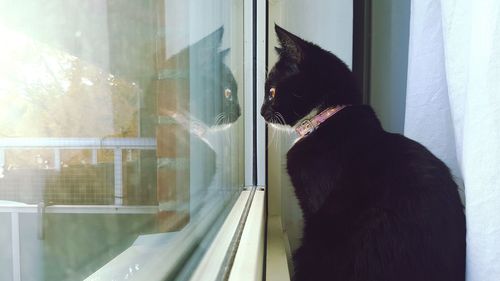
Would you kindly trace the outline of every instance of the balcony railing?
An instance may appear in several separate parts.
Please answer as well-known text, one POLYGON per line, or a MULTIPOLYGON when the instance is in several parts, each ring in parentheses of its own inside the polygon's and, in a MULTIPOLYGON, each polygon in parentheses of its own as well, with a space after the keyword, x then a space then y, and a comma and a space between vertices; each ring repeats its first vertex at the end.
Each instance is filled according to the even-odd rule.
POLYGON ((126 149, 145 150, 156 150, 156 138, 0 138, 0 167, 4 167, 5 163, 5 150, 10 149, 48 149, 53 151, 54 155, 54 170, 61 170, 61 150, 68 149, 88 149, 92 151, 91 164, 97 164, 97 160, 98 150, 103 149, 114 150, 114 201, 115 205, 123 205, 123 182, 122 159, 122 151, 126 149))

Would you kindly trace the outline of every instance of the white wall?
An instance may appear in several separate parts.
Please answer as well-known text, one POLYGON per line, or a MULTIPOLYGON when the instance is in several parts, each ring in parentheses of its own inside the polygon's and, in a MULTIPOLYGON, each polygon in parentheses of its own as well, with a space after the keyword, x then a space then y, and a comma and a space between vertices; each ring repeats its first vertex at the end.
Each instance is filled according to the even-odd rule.
MULTIPOLYGON (((332 52, 339 57, 350 66, 352 65, 353 6, 351 1, 339 0, 316 0, 312 1, 302 0, 269 0, 269 25, 270 45, 276 44, 273 28, 274 23, 276 23, 284 28, 308 41, 312 41, 323 48, 332 52)), ((270 65, 274 63, 270 55, 270 65)))
POLYGON ((405 114, 408 51, 410 8, 410 0, 378 0, 372 4, 371 41, 371 59, 370 82, 370 105, 374 108, 384 128, 389 131, 397 133, 403 133, 405 114))

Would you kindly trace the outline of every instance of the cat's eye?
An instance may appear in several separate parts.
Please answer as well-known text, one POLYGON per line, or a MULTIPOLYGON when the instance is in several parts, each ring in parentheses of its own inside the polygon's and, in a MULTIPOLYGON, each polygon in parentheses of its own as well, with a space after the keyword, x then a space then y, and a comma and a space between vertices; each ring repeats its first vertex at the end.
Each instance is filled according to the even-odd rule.
POLYGON ((224 95, 226 99, 230 99, 231 101, 232 97, 232 91, 229 89, 225 89, 224 94, 224 95))
POLYGON ((269 100, 274 99, 274 98, 276 94, 276 90, 273 86, 269 91, 269 100))

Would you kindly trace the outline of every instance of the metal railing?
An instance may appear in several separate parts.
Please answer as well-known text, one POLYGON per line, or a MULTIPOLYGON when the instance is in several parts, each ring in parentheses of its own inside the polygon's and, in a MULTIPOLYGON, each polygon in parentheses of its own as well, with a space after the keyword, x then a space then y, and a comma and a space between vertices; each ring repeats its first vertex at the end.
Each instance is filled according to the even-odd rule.
POLYGON ((10 149, 48 149, 53 151, 54 155, 54 170, 61 170, 61 150, 68 149, 89 149, 92 151, 91 164, 97 164, 97 151, 101 149, 114 150, 114 201, 115 205, 123 205, 123 182, 122 159, 122 151, 126 149, 145 150, 156 150, 156 138, 0 138, 0 167, 4 167, 5 163, 5 150, 10 149))
POLYGON ((43 235, 43 213, 50 213, 124 214, 154 214, 158 212, 158 206, 122 206, 123 202, 123 182, 122 159, 122 151, 126 149, 149 150, 156 150, 156 140, 153 138, 0 138, 0 167, 5 167, 5 151, 9 149, 45 149, 52 150, 54 154, 54 169, 61 170, 61 150, 70 149, 90 149, 92 152, 92 164, 97 164, 97 151, 101 149, 109 149, 114 151, 114 206, 79 205, 65 206, 67 205, 51 206, 46 206, 21 204, 13 206, 0 206, 0 213, 10 213, 11 221, 11 249, 13 272, 13 276, 14 280, 21 280, 20 239, 20 224, 19 222, 21 213, 30 213, 37 214, 38 218, 38 234, 39 240, 43 235))

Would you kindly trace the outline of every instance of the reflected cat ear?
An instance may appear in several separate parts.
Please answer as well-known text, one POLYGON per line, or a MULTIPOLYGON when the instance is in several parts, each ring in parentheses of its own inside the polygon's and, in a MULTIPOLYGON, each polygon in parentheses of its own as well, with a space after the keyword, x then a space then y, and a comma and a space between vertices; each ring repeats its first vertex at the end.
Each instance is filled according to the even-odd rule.
POLYGON ((303 53, 304 41, 300 38, 293 34, 287 31, 276 24, 275 25, 275 30, 281 45, 282 51, 278 53, 286 55, 297 62, 300 62, 303 58, 303 53))
POLYGON ((230 50, 230 48, 228 48, 219 52, 220 57, 223 59, 229 54, 230 50))
POLYGON ((220 59, 219 54, 219 48, 221 44, 222 38, 223 33, 224 35, 224 27, 222 26, 217 29, 201 39, 189 47, 189 52, 191 60, 195 61, 199 65, 214 65, 216 59, 220 59))
POLYGON ((209 44, 213 46, 219 46, 221 42, 222 37, 224 32, 224 27, 222 26, 220 27, 205 37, 200 40, 199 42, 204 42, 209 44))
POLYGON ((205 58, 211 58, 215 56, 221 44, 222 37, 224 32, 223 25, 216 30, 201 39, 190 47, 191 49, 190 56, 196 57, 200 59, 205 58))

